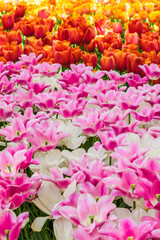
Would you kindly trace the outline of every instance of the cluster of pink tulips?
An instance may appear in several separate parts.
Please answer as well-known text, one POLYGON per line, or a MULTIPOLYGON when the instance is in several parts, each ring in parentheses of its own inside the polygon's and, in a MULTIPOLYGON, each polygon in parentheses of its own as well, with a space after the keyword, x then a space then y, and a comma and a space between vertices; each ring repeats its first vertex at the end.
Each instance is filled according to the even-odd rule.
POLYGON ((36 206, 43 215, 36 216, 31 226, 33 231, 40 232, 46 222, 54 218, 53 230, 57 240, 130 240, 160 239, 160 105, 160 84, 153 83, 160 78, 160 70, 157 64, 138 66, 144 71, 144 77, 133 73, 121 74, 113 70, 107 71, 93 71, 92 67, 81 64, 71 64, 70 69, 63 71, 60 64, 38 63, 42 56, 32 53, 27 56, 22 54, 18 62, 0 63, 0 146, 2 150, 0 154, 0 240, 16 240, 20 234, 21 228, 27 226, 30 214, 29 212, 23 212, 18 215, 16 210, 26 202, 36 206))

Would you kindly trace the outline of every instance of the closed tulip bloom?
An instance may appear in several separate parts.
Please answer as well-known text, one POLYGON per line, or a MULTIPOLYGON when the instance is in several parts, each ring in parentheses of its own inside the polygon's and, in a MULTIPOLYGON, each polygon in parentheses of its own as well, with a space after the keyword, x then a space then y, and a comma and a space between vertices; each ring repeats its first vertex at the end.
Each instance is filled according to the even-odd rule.
POLYGON ((10 45, 8 49, 3 49, 3 54, 6 60, 9 61, 14 61, 18 60, 18 56, 19 58, 22 53, 22 46, 20 45, 10 45))
POLYGON ((48 18, 50 14, 47 10, 48 9, 42 9, 38 11, 38 17, 43 18, 41 19, 45 19, 48 18))
POLYGON ((126 43, 129 44, 134 44, 138 45, 139 41, 139 36, 137 32, 133 32, 135 33, 127 33, 125 37, 126 37, 126 43))
POLYGON ((92 54, 87 53, 83 55, 83 59, 84 63, 88 66, 93 66, 95 68, 97 64, 98 58, 97 59, 97 54, 96 53, 92 53, 92 54))
POLYGON ((25 15, 26 7, 27 6, 21 5, 17 5, 14 16, 20 18, 24 16, 25 15))
POLYGON ((84 44, 84 47, 85 51, 90 52, 94 52, 94 51, 96 47, 96 40, 94 39, 93 38, 89 44, 84 44))
POLYGON ((61 65, 65 65, 70 63, 71 55, 71 51, 69 48, 68 50, 60 51, 56 51, 54 55, 54 58, 56 63, 60 63, 61 65))
POLYGON ((34 28, 34 34, 37 39, 42 38, 44 38, 46 35, 48 29, 46 25, 35 25, 34 28))
POLYGON ((55 21, 52 19, 43 19, 43 24, 47 26, 48 28, 48 30, 50 33, 55 25, 55 21))
POLYGON ((24 23, 22 24, 21 24, 20 28, 23 34, 24 35, 28 37, 33 35, 34 33, 34 29, 32 25, 33 24, 27 23, 22 22, 24 23))
POLYGON ((68 40, 69 40, 71 44, 75 44, 79 43, 80 39, 79 34, 79 32, 77 28, 71 28, 69 29, 68 30, 68 40))
POLYGON ((93 27, 89 27, 86 32, 84 36, 84 39, 83 39, 86 44, 88 44, 92 41, 91 40, 95 38, 96 34, 95 28, 93 27))
POLYGON ((8 40, 9 42, 13 42, 16 41, 19 45, 22 41, 22 38, 20 30, 16 31, 11 31, 7 33, 8 40))
POLYGON ((64 40, 68 40, 68 29, 66 29, 61 26, 59 26, 58 29, 58 39, 62 41, 64 40))
POLYGON ((113 56, 109 56, 111 57, 103 57, 100 59, 101 69, 104 70, 109 71, 114 69, 115 67, 115 61, 113 56))
POLYGON ((2 21, 3 28, 6 30, 12 29, 14 25, 14 19, 13 15, 9 14, 4 14, 1 19, 2 21))
POLYGON ((123 30, 122 25, 120 22, 114 22, 111 26, 112 30, 113 28, 114 33, 118 33, 122 34, 123 30))
POLYGON ((71 63, 76 63, 80 62, 81 58, 81 49, 78 47, 74 47, 76 48, 71 48, 71 63))
POLYGON ((143 65, 144 61, 145 60, 141 57, 137 57, 135 54, 131 54, 127 56, 127 70, 128 72, 132 72, 136 74, 139 74, 140 76, 144 76, 144 75, 143 71, 139 68, 139 65, 143 65))

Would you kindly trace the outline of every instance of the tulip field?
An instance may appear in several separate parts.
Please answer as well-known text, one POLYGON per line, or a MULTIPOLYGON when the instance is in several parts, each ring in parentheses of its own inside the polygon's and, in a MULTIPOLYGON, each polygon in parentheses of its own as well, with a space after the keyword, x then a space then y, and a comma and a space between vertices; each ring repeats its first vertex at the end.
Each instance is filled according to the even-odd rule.
POLYGON ((0 240, 160 240, 160 1, 156 0, 27 0, 0 0, 0 240))

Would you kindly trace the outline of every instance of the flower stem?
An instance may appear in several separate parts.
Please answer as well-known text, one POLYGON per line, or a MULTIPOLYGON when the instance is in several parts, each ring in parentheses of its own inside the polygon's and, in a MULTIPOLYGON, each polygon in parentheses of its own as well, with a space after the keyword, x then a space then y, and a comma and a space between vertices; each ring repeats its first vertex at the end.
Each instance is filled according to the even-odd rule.
POLYGON ((112 164, 112 157, 110 155, 109 162, 109 166, 113 165, 112 164))

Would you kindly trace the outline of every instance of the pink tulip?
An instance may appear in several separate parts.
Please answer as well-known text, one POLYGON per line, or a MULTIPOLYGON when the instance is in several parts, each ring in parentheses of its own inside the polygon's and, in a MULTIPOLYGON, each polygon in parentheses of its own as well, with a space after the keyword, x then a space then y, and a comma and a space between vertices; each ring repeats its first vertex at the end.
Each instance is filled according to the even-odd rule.
POLYGON ((0 135, 5 136, 7 141, 11 141, 16 142, 22 141, 23 138, 27 136, 28 132, 28 130, 26 126, 24 125, 23 121, 19 118, 14 118, 12 122, 12 125, 10 126, 4 127, 6 128, 1 128, 0 131, 0 135))
MULTIPOLYGON (((102 143, 102 146, 105 150, 110 151, 114 151, 114 149, 120 145, 124 144, 123 143, 124 138, 125 140, 125 135, 123 135, 116 137, 113 131, 106 131, 104 132, 98 132, 98 136, 99 136, 102 143)), ((100 144, 99 146, 99 143, 96 143, 95 146, 95 148, 99 148, 100 144)))
POLYGON ((85 111, 84 111, 83 115, 77 118, 74 118, 73 121, 73 125, 80 127, 84 133, 85 133, 90 136, 94 136, 98 134, 97 133, 101 128, 103 124, 103 120, 101 116, 100 112, 95 109, 89 109, 89 108, 85 111))
POLYGON ((77 100, 75 99, 71 100, 73 99, 69 100, 65 103, 66 102, 60 103, 59 110, 58 112, 65 118, 72 118, 81 114, 84 110, 87 103, 87 100, 83 99, 79 99, 77 100))
POLYGON ((6 77, 6 75, 4 76, 3 77, 1 73, 0 80, 0 93, 3 95, 12 93, 17 90, 14 88, 15 85, 15 81, 11 79, 9 82, 7 75, 6 77))
POLYGON ((113 237, 110 239, 123 240, 130 240, 128 239, 140 240, 149 239, 151 231, 152 231, 155 224, 147 221, 139 224, 137 224, 130 218, 126 218, 124 219, 120 219, 117 229, 111 228, 110 227, 107 223, 103 225, 100 231, 99 232, 105 236, 108 237, 108 236, 113 237))
POLYGON ((135 119, 142 122, 149 122, 153 119, 155 111, 156 110, 147 106, 143 106, 140 111, 140 112, 133 111, 131 112, 135 119))
POLYGON ((14 109, 15 104, 14 103, 8 104, 7 104, 3 101, 1 101, 0 104, 0 121, 6 121, 7 118, 12 116, 14 109))
POLYGON ((30 53, 28 56, 24 54, 23 53, 19 59, 22 64, 23 64, 27 67, 30 65, 36 65, 41 58, 42 58, 42 54, 40 54, 37 58, 35 54, 36 53, 30 53))
POLYGON ((68 136, 68 134, 56 131, 59 125, 59 123, 57 122, 45 121, 44 120, 40 122, 42 123, 37 123, 33 126, 32 131, 31 133, 30 131, 27 137, 27 141, 32 144, 34 149, 37 150, 44 151, 48 151, 55 148, 58 144, 58 141, 62 139, 63 138, 68 136))
POLYGON ((30 147, 29 151, 24 143, 20 143, 15 147, 8 147, 4 149, 4 150, 0 152, 0 163, 1 167, 0 172, 4 171, 3 172, 3 175, 7 177, 8 176, 13 176, 20 170, 25 169, 31 164, 39 164, 39 160, 36 159, 32 160, 33 151, 30 147))
POLYGON ((59 105, 62 102, 66 101, 67 96, 67 92, 63 91, 56 91, 48 93, 42 92, 44 93, 39 93, 36 97, 35 105, 39 107, 42 110, 51 110, 59 108, 58 104, 59 105))
POLYGON ((89 103, 91 104, 95 104, 100 106, 101 107, 109 107, 107 108, 111 109, 116 106, 119 106, 118 100, 119 92, 116 92, 115 90, 111 90, 109 91, 105 94, 98 92, 95 100, 90 100, 89 103))
POLYGON ((41 184, 40 180, 39 182, 39 177, 35 175, 36 176, 33 175, 30 179, 26 174, 18 173, 16 174, 15 174, 14 178, 4 178, 1 173, 0 180, 0 197, 1 195, 0 204, 2 208, 3 209, 8 208, 12 210, 18 208, 26 199, 31 200, 34 198, 35 198, 37 192, 41 184))
POLYGON ((49 63, 45 62, 44 62, 40 64, 36 64, 38 65, 34 67, 40 72, 38 73, 40 73, 45 76, 50 77, 54 76, 57 72, 61 66, 60 64, 54 64, 50 65, 49 63))
MULTIPOLYGON (((96 200, 89 194, 81 194, 78 199, 76 208, 71 206, 63 205, 65 206, 57 206, 57 209, 60 214, 71 221, 75 226, 84 227, 88 233, 90 233, 94 230, 96 226, 98 226, 107 221, 110 217, 111 216, 107 217, 109 213, 115 209, 115 205, 112 202, 114 198, 112 196, 108 196, 108 195, 100 197, 98 201, 96 203, 96 200)), ((55 217, 54 213, 54 209, 52 212, 52 217, 54 218, 55 217)))
POLYGON ((95 186, 100 182, 103 178, 108 177, 112 175, 112 171, 106 167, 105 163, 100 161, 101 160, 95 159, 94 161, 89 158, 88 156, 84 155, 78 162, 73 160, 70 161, 70 163, 69 168, 64 170, 63 172, 64 174, 72 177, 76 173, 82 172, 85 176, 85 182, 89 182, 95 186))
POLYGON ((107 186, 108 185, 106 185, 101 181, 95 186, 90 182, 85 182, 80 184, 79 190, 82 194, 84 193, 88 193, 92 195, 95 199, 99 199, 102 196, 107 195, 109 194, 109 190, 107 186))
POLYGON ((3 239, 14 240, 18 239, 23 222, 26 220, 29 214, 28 212, 21 213, 18 217, 10 210, 4 210, 0 215, 0 239, 3 239))
POLYGON ((129 78, 128 79, 127 81, 130 86, 133 87, 137 88, 139 86, 144 86, 142 85, 147 84, 148 80, 148 77, 146 76, 142 78, 141 79, 140 75, 136 74, 132 74, 134 75, 129 78))
POLYGON ((122 110, 123 111, 129 109, 136 110, 139 106, 141 102, 145 99, 145 96, 141 96, 143 95, 139 92, 137 92, 135 88, 129 87, 131 88, 128 88, 126 92, 121 92, 123 93, 119 94, 119 101, 120 107, 122 110))
POLYGON ((28 90, 30 91, 25 92, 24 90, 22 91, 23 90, 18 90, 14 100, 18 106, 22 107, 23 108, 31 107, 33 106, 35 102, 36 94, 35 94, 33 89, 28 90))
POLYGON ((154 81, 155 80, 159 79, 160 77, 160 69, 158 65, 153 63, 149 65, 149 66, 145 64, 144 65, 140 65, 139 68, 141 68, 144 72, 148 78, 149 79, 154 81))
POLYGON ((100 92, 104 94, 106 94, 109 90, 113 90, 118 91, 118 89, 116 85, 115 86, 114 81, 112 85, 111 82, 102 80, 103 79, 99 79, 95 84, 96 85, 91 84, 87 84, 85 90, 91 97, 96 97, 98 92, 100 92))
POLYGON ((110 72, 106 72, 106 74, 109 78, 109 79, 114 81, 116 86, 117 84, 118 86, 124 84, 128 81, 129 78, 133 76, 133 73, 129 73, 121 75, 117 72, 113 70, 108 71, 110 72))

